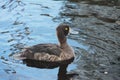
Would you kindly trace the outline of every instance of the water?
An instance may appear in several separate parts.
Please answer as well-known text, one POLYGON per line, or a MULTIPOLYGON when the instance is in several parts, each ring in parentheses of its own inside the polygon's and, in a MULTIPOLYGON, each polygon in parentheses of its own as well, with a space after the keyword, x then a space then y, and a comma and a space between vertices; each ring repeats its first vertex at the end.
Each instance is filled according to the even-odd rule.
MULTIPOLYGON (((0 58, 1 56, 0 63, 1 67, 0 68, 0 80, 56 80, 57 78, 58 68, 52 69, 42 69, 30 67, 28 67, 20 62, 21 61, 15 61, 11 59, 11 56, 15 53, 19 52, 20 51, 22 47, 34 45, 40 43, 56 43, 58 42, 56 38, 56 26, 62 22, 57 22, 52 19, 57 18, 55 17, 59 16, 59 12, 65 1, 59 0, 60 1, 54 0, 46 0, 48 1, 38 0, 1 0, 0 3, 0 45, 1 43, 0 50, 0 58)), ((78 44, 75 40, 69 39, 68 40, 68 41, 71 45, 76 47, 80 47, 79 42, 78 44)), ((72 64, 68 67, 68 72, 76 67, 76 65, 72 64)), ((85 47, 81 44, 82 48, 87 48, 85 47)))
POLYGON ((91 0, 93 1, 85 0, 69 0, 67 4, 66 2, 65 4, 66 0, 46 0, 48 1, 42 0, 0 0, 0 45, 1 43, 0 50, 0 80, 57 80, 57 78, 58 68, 52 69, 42 69, 33 67, 29 67, 22 63, 22 61, 17 61, 12 59, 11 56, 16 53, 20 51, 22 47, 29 46, 41 43, 58 43, 56 36, 56 27, 62 22, 60 21, 65 21, 69 23, 72 23, 72 27, 78 31, 77 33, 75 32, 71 34, 73 35, 68 36, 68 43, 72 46, 74 47, 77 57, 76 56, 76 61, 68 66, 68 72, 72 71, 78 73, 79 73, 80 76, 76 78, 82 80, 88 79, 93 80, 99 79, 102 80, 115 80, 113 79, 119 80, 119 59, 120 60, 118 56, 120 51, 119 50, 119 42, 120 40, 118 36, 119 36, 119 21, 120 23, 119 16, 120 11, 119 9, 120 1, 119 0, 113 1, 115 0, 91 0), (60 13, 59 12, 61 11, 61 15, 59 15, 60 13), (118 62, 113 62, 115 61, 113 60, 118 61, 118 62))
POLYGON ((74 78, 73 80, 119 80, 120 78, 120 45, 119 41, 120 41, 119 35, 120 29, 120 23, 119 25, 120 19, 120 0, 68 0, 71 2, 66 3, 65 7, 61 13, 61 16, 62 14, 67 22, 68 18, 70 22, 73 26, 75 29, 76 27, 79 32, 79 35, 75 36, 70 36, 71 39, 76 41, 79 43, 81 43, 78 48, 75 48, 75 49, 78 54, 77 56, 81 55, 80 59, 78 56, 76 63, 77 61, 77 69, 73 71, 76 71, 76 73, 79 73, 79 77, 74 78), (89 45, 90 46, 84 47, 85 43, 89 45), (80 39, 83 38, 85 39, 80 39))
POLYGON ((2 44, 0 48, 2 50, 1 53, 5 52, 7 53, 10 52, 14 52, 13 48, 17 47, 15 45, 19 43, 23 44, 23 46, 27 45, 27 46, 36 44, 40 43, 49 42, 57 42, 56 38, 55 29, 59 23, 53 21, 52 19, 57 16, 58 16, 59 11, 61 6, 63 5, 63 1, 54 1, 50 0, 46 2, 47 1, 40 1, 38 0, 34 2, 34 1, 25 0, 21 2, 17 2, 13 1, 9 3, 6 3, 10 1, 1 1, 1 5, 3 6, 4 4, 5 8, 6 9, 1 8, 1 12, 0 17, 1 15, 0 24, 0 28, 1 26, 0 33, 1 33, 0 36, 1 36, 0 39, 1 44, 2 44), (6 47, 6 46, 10 46, 11 47, 6 47), (9 52, 6 52, 7 50, 9 52), (45 16, 48 15, 50 16, 45 16), (56 6, 58 7, 55 7, 56 6))

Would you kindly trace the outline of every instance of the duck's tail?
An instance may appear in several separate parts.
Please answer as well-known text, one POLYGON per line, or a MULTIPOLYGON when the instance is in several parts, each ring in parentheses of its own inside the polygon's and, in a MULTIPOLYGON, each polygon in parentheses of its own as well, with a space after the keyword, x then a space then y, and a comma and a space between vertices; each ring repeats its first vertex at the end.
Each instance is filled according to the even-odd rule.
POLYGON ((23 54, 19 53, 18 54, 14 54, 13 57, 13 59, 18 60, 23 60, 27 58, 21 55, 23 54))

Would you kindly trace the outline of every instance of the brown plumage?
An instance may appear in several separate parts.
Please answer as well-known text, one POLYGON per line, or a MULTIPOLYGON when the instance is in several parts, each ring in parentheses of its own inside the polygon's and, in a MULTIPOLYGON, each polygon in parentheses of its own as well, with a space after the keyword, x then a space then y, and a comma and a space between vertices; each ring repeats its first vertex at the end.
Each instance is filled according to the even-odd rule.
POLYGON ((74 58, 74 52, 72 48, 67 44, 67 41, 66 36, 68 35, 69 31, 69 26, 65 24, 63 24, 59 25, 56 29, 57 35, 59 41, 59 45, 55 44, 48 43, 46 44, 39 44, 23 49, 23 50, 20 54, 18 58, 21 59, 28 59, 37 60, 42 61, 40 60, 45 61, 54 62, 68 60, 72 58, 74 58))
MULTIPOLYGON (((40 44, 29 47, 24 49, 20 54, 18 58, 21 59, 23 59, 26 63, 27 65, 32 66, 32 65, 36 67, 40 67, 40 69, 42 65, 42 68, 46 67, 48 68, 60 66, 60 68, 59 70, 61 70, 61 67, 62 69, 64 65, 65 67, 64 66, 65 70, 63 71, 62 72, 66 73, 66 71, 67 65, 71 63, 74 59, 74 52, 72 48, 73 47, 71 47, 68 45, 66 36, 68 35, 70 29, 68 25, 64 24, 60 24, 56 29, 57 37, 58 37, 59 45, 55 44, 47 43, 49 44, 40 44)), ((59 75, 61 74, 61 71, 59 71, 59 72, 58 76, 59 75)))

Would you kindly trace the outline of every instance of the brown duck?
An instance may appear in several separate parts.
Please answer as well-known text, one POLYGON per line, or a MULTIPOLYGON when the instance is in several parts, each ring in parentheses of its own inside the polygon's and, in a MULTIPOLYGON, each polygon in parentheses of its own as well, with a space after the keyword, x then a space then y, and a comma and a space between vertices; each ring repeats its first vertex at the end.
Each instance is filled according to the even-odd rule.
MULTIPOLYGON (((65 24, 61 24, 56 28, 57 38, 58 36, 59 45, 55 44, 47 43, 49 44, 39 44, 23 49, 23 51, 19 54, 20 55, 16 57, 20 59, 21 59, 29 66, 37 67, 42 68, 50 68, 59 67, 57 66, 61 67, 59 69, 58 78, 65 77, 66 72, 67 74, 67 70, 66 70, 68 65, 73 61, 75 56, 74 55, 74 51, 71 46, 68 45, 66 36, 67 36, 70 30, 69 26, 65 24)), ((59 80, 61 80, 60 78, 59 80)))

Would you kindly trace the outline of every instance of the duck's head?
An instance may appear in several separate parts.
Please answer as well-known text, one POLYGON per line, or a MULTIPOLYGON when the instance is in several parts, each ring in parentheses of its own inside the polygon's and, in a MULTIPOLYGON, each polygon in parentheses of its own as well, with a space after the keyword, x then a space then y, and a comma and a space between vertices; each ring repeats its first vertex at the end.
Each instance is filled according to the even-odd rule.
POLYGON ((69 25, 65 24, 60 24, 56 29, 58 39, 61 44, 66 42, 66 37, 68 34, 70 29, 69 25))
POLYGON ((68 35, 69 31, 70 30, 69 25, 65 24, 61 24, 56 28, 57 34, 60 34, 66 36, 68 35))

